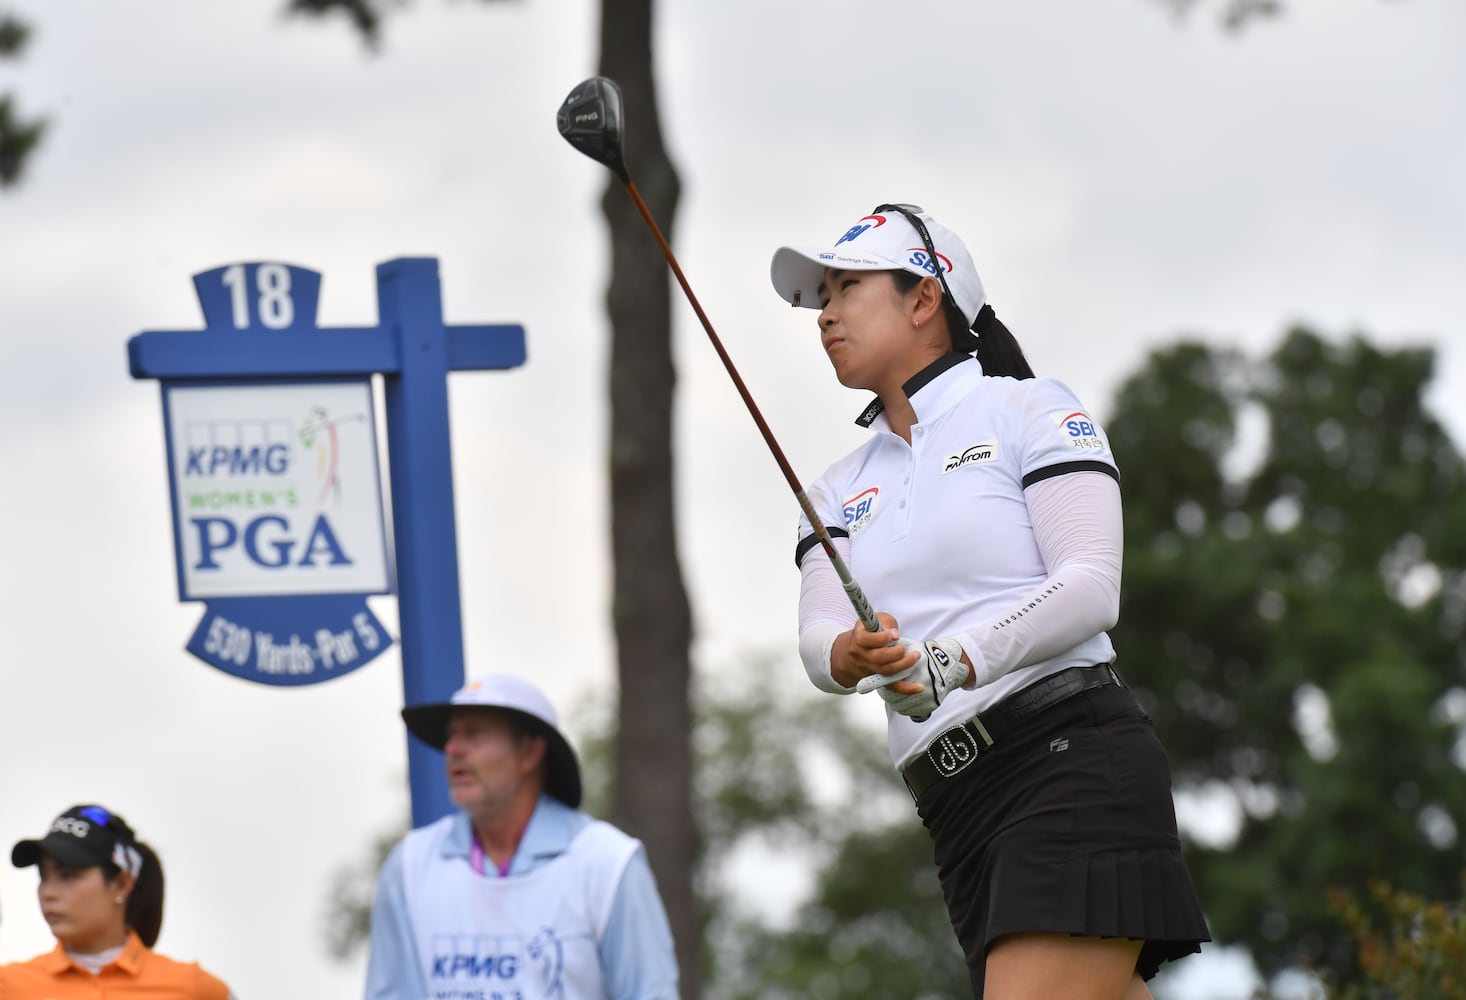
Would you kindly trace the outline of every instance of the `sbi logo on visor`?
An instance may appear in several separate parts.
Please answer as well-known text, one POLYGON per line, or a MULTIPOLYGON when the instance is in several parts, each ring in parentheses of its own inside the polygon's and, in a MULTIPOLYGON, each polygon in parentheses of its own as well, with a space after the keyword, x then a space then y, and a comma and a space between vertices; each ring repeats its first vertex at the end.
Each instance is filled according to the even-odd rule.
POLYGON ((943 272, 951 274, 952 268, 950 260, 944 255, 936 253, 937 262, 933 261, 924 247, 912 247, 907 250, 912 254, 908 259, 908 264, 921 269, 935 277, 938 272, 938 261, 943 272))
POLYGON ((855 239, 873 228, 877 228, 887 223, 885 217, 877 215, 870 215, 861 219, 836 241, 836 246, 855 239))

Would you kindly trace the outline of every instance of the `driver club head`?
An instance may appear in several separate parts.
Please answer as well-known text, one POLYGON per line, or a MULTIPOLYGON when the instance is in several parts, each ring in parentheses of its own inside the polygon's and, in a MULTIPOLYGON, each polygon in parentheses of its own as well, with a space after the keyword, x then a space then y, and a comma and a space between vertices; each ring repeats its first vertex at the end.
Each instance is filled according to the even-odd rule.
POLYGON ((581 82, 568 95, 557 112, 557 126, 561 135, 580 152, 610 168, 626 183, 631 183, 624 163, 622 145, 623 133, 622 100, 619 86, 612 79, 596 76, 581 82))

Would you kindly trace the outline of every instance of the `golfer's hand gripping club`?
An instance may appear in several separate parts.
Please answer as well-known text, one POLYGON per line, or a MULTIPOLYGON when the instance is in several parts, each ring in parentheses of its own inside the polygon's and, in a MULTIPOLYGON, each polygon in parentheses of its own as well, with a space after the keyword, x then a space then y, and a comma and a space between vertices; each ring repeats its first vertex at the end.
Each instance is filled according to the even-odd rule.
POLYGON ((970 668, 962 661, 963 650, 957 639, 948 637, 919 641, 903 638, 902 644, 920 651, 922 655, 911 668, 893 675, 870 675, 859 682, 856 689, 863 692, 875 689, 894 711, 921 721, 932 714, 949 692, 963 685, 970 675, 970 668), (918 693, 903 694, 892 690, 890 686, 899 681, 910 681, 924 686, 918 693))

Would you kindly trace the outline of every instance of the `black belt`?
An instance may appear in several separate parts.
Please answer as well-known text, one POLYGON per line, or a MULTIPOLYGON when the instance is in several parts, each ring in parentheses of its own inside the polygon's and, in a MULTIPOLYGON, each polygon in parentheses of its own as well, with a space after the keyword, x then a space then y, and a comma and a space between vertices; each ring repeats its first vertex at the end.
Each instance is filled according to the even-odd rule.
POLYGON ((1028 720, 1044 710, 1081 692, 1104 686, 1123 685, 1110 663, 1091 666, 1067 668, 1024 687, 966 721, 943 732, 934 739, 923 755, 913 760, 901 773, 914 801, 939 780, 957 774, 1028 720))

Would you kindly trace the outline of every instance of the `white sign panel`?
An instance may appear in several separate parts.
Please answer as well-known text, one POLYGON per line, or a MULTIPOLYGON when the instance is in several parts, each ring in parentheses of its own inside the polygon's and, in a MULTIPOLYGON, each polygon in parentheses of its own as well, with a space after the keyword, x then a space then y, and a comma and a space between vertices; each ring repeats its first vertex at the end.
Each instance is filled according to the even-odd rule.
POLYGON ((215 386, 164 386, 164 394, 181 598, 188 601, 212 598, 377 593, 390 591, 370 381, 357 380, 323 383, 215 386))

